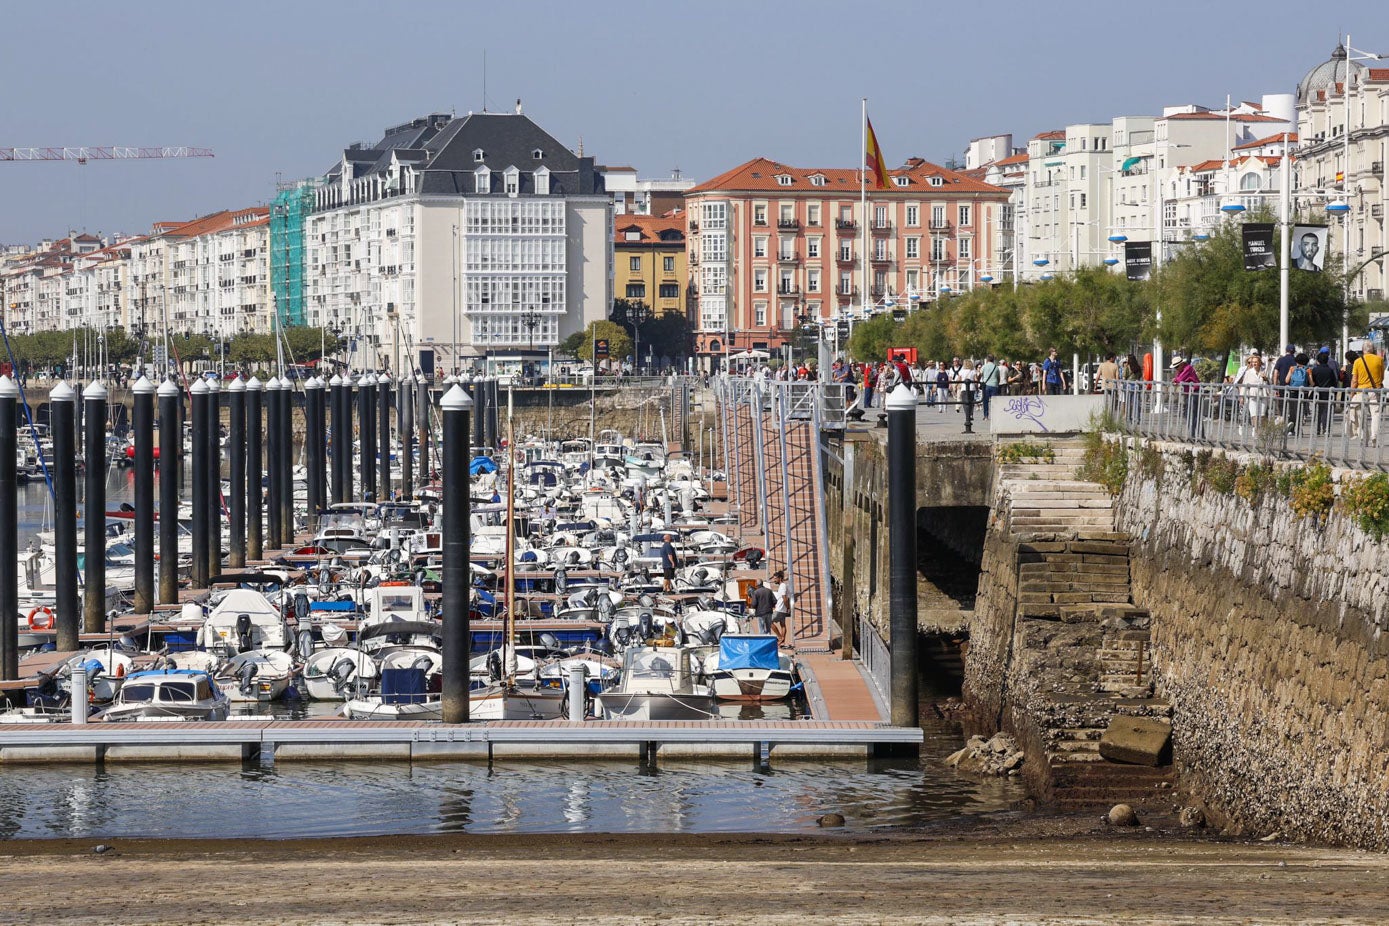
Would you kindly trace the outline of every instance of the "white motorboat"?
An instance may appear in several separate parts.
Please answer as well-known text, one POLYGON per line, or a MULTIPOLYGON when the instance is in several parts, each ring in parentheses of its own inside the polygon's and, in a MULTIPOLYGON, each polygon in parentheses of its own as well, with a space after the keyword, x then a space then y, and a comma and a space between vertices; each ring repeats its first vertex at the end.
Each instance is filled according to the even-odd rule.
POLYGON ((708 654, 702 662, 702 677, 707 680, 717 700, 747 702, 779 701, 788 697, 795 683, 794 658, 780 650, 776 636, 757 634, 726 634, 721 637, 717 650, 708 654))
POLYGON ((224 661, 215 671, 214 678, 218 686, 232 702, 267 702, 281 699, 294 679, 294 662, 292 657, 285 651, 258 649, 238 654, 224 661))
MULTIPOLYGON (((344 707, 344 715, 351 719, 362 720, 441 720, 442 714, 440 695, 429 691, 427 668, 417 664, 408 667, 382 668, 380 675, 380 688, 377 693, 348 699, 344 707)), ((428 661, 427 657, 417 656, 417 661, 428 661)))
POLYGON ((96 719, 108 721, 224 721, 229 713, 229 700, 207 673, 199 670, 164 669, 137 672, 127 676, 116 698, 110 706, 96 715, 96 719))
POLYGON ((597 695, 599 714, 608 719, 653 720, 704 720, 715 716, 715 701, 711 687, 700 683, 692 669, 689 650, 675 647, 635 645, 625 651, 621 675, 616 686, 597 695))
POLYGON ((250 589, 238 588, 228 591, 205 620, 198 634, 198 644, 204 649, 231 655, 255 649, 284 650, 288 647, 289 637, 284 618, 262 593, 250 589))
POLYGON ((302 673, 307 695, 314 700, 339 701, 363 695, 369 690, 379 673, 379 668, 373 656, 354 648, 342 647, 330 647, 315 651, 305 664, 302 673))

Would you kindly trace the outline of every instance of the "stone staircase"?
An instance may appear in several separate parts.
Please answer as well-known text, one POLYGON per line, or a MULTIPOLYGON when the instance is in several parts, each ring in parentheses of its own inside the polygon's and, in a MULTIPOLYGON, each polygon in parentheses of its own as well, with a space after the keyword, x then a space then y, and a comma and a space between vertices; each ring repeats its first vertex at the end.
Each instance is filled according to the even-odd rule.
POLYGON ((1100 754, 1100 741, 1116 716, 1171 717, 1170 704, 1153 696, 1148 613, 1131 603, 1128 535, 1115 531, 1112 501, 1104 488, 1076 476, 1084 450, 1079 446, 1055 442, 1055 461, 1001 465, 997 508, 1017 549, 1017 596, 1013 666, 1015 718, 1021 719, 1019 734, 1029 756, 1024 770, 1038 800, 1059 809, 1074 810, 1121 802, 1140 804, 1167 793, 1176 781, 1171 764, 1155 767, 1112 762, 1100 754))

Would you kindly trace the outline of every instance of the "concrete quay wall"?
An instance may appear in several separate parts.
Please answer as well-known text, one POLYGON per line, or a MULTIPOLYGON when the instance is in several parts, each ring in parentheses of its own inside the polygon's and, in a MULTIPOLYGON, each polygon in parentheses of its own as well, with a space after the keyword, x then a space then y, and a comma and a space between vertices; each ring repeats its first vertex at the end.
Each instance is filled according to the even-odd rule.
POLYGON ((1389 543, 1376 543, 1334 508, 1322 523, 1295 517, 1287 499, 1268 491, 1254 505, 1238 495, 1201 490, 1183 448, 1165 445, 1160 479, 1151 465, 1133 466, 1118 502, 1120 526, 1132 535, 1131 573, 1134 602, 1150 610, 1156 687, 1173 702, 1173 751, 1184 789, 1233 829, 1389 849, 1389 575, 1389 543))

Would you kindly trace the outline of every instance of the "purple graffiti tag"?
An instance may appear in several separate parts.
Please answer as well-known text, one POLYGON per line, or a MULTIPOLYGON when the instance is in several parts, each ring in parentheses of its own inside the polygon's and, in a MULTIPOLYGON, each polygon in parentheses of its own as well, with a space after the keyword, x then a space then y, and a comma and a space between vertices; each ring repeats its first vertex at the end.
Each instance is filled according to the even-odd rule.
POLYGON ((1033 423, 1043 432, 1050 431, 1041 420, 1046 411, 1046 404, 1042 396, 1021 396, 1007 401, 1004 408, 1005 412, 1014 416, 1015 420, 1027 420, 1033 423))

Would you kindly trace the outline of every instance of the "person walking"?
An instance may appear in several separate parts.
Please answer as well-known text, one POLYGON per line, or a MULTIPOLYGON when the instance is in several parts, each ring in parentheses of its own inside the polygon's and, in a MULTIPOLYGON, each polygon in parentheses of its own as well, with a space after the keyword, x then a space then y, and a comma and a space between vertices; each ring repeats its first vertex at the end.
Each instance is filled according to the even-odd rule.
POLYGON ((789 619, 792 603, 792 597, 789 591, 784 570, 778 570, 771 576, 771 589, 774 595, 774 605, 769 624, 770 631, 777 639, 779 647, 787 646, 789 619))
POLYGON ((1058 350, 1054 347, 1049 350, 1047 359, 1042 363, 1042 368, 1045 392, 1048 395, 1061 395, 1064 391, 1064 382, 1062 366, 1058 358, 1058 350))
POLYGON ((777 598, 771 586, 772 578, 768 578, 754 588, 749 595, 749 605, 762 634, 771 634, 771 624, 777 601, 777 598))
POLYGON ((873 407, 874 390, 876 383, 876 378, 873 362, 865 362, 863 365, 863 376, 862 385, 863 403, 862 408, 868 409, 873 407))
POLYGON ((1002 376, 1001 368, 992 354, 986 356, 985 362, 980 369, 978 377, 982 388, 982 416, 984 420, 989 420, 991 399, 998 395, 1002 376))
POLYGON ((1198 439, 1202 436, 1200 424, 1200 395, 1199 391, 1200 379, 1191 363, 1181 355, 1177 355, 1171 364, 1174 371, 1173 383, 1180 387, 1184 410, 1188 426, 1188 436, 1193 439, 1198 439))
MULTIPOLYGON (((1247 363, 1234 381, 1244 406, 1246 419, 1249 425, 1251 438, 1256 437, 1259 426, 1267 410, 1267 397, 1265 388, 1268 383, 1262 367, 1262 356, 1256 351, 1249 356, 1247 363)), ((1244 436, 1243 422, 1239 429, 1240 437, 1244 436)))
POLYGON ((1381 414, 1381 390, 1384 380, 1385 362, 1374 345, 1368 342, 1351 367, 1351 385, 1352 393, 1347 417, 1350 422, 1350 437, 1367 437, 1369 446, 1376 446, 1381 414))
MULTIPOLYGON (((1273 390, 1281 395, 1282 414, 1287 423, 1289 436, 1295 436, 1304 418, 1309 417, 1310 406, 1308 402, 1311 394, 1307 391, 1312 382, 1308 356, 1304 353, 1295 355, 1293 364, 1286 372, 1282 388, 1273 390)), ((1276 364, 1273 377, 1277 377, 1276 364)))
POLYGON ((660 549, 660 560, 663 572, 664 591, 668 593, 673 591, 673 583, 678 562, 676 551, 673 545, 673 536, 668 533, 663 536, 663 543, 660 549))
POLYGON ((1310 368, 1311 385, 1313 386, 1313 401, 1315 405, 1316 435, 1320 436, 1325 434, 1329 428, 1334 390, 1340 385, 1336 373, 1329 364, 1329 356, 1319 354, 1315 363, 1310 368))
POLYGON ((938 410, 942 414, 945 407, 950 401, 950 372, 946 364, 942 361, 937 363, 937 368, 935 376, 935 382, 937 397, 939 405, 938 410))

